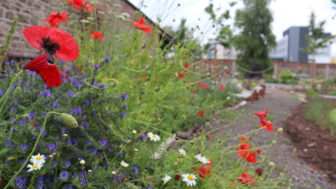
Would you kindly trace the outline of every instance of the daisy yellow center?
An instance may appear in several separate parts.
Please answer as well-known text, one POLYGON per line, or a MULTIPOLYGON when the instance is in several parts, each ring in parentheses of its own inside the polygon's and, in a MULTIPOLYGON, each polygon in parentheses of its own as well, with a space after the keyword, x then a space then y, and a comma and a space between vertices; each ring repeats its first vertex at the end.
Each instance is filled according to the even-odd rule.
POLYGON ((40 166, 38 164, 34 164, 33 166, 32 164, 32 168, 38 168, 40 166))
POLYGON ((42 157, 41 156, 37 156, 36 159, 37 160, 42 160, 42 157))
POLYGON ((157 135, 153 134, 152 136, 153 138, 157 138, 157 135))
POLYGON ((195 178, 191 175, 190 174, 187 178, 189 179, 187 180, 193 181, 194 179, 195 178))

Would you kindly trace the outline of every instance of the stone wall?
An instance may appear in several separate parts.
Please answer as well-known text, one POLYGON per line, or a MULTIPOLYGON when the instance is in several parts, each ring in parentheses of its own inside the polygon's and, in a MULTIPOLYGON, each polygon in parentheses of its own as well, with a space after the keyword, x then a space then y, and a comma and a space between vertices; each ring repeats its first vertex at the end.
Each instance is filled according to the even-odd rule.
MULTIPOLYGON (((13 41, 7 54, 8 57, 26 57, 28 58, 35 57, 39 52, 28 44, 24 38, 22 34, 23 29, 29 26, 37 25, 48 26, 48 25, 44 20, 50 13, 58 11, 66 11, 70 14, 74 14, 79 15, 81 12, 74 8, 65 1, 67 0, 0 0, 0 48, 4 42, 11 23, 15 15, 19 17, 19 21, 14 36, 13 41)), ((106 12, 122 13, 124 12, 128 13, 131 17, 131 19, 136 19, 140 15, 135 7, 126 0, 98 0, 98 4, 94 6, 97 7, 96 11, 100 10, 106 12)), ((60 29, 63 29, 67 31, 71 30, 71 26, 66 23, 61 23, 60 29)), ((148 24, 153 26, 154 23, 147 19, 147 21, 152 24, 148 24)))

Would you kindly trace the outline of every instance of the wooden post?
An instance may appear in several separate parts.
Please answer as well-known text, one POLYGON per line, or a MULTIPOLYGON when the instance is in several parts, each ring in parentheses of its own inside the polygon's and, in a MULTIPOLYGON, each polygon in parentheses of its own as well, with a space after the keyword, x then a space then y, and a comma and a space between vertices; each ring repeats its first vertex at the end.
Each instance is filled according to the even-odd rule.
POLYGON ((276 80, 278 77, 278 66, 277 62, 273 62, 274 69, 273 70, 273 76, 276 80))
POLYGON ((329 64, 326 64, 325 72, 325 76, 326 80, 329 80, 330 70, 329 64))
POLYGON ((235 60, 232 60, 232 65, 231 72, 231 76, 234 77, 236 70, 236 64, 235 60))

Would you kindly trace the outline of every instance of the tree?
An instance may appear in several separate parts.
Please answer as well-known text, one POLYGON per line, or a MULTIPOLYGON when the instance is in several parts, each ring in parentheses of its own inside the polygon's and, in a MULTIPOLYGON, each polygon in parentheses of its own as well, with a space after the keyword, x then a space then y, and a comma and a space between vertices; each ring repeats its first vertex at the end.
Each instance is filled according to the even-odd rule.
POLYGON ((191 56, 195 58, 200 58, 202 54, 202 48, 199 41, 194 37, 193 33, 194 31, 186 26, 186 21, 188 21, 184 18, 182 18, 179 27, 175 30, 168 26, 166 27, 164 27, 164 29, 168 34, 172 36, 172 39, 170 43, 167 47, 168 49, 173 45, 180 45, 188 49, 190 53, 191 56))
POLYGON ((243 71, 244 69, 244 75, 250 78, 253 77, 261 77, 264 71, 271 67, 271 60, 269 56, 269 52, 275 45, 275 37, 272 32, 271 28, 271 24, 273 20, 272 15, 268 7, 269 0, 243 0, 244 4, 244 9, 237 10, 235 20, 235 26, 241 31, 238 35, 234 37, 233 41, 235 46, 238 51, 237 62, 243 71))
POLYGON ((331 42, 331 40, 335 37, 333 36, 326 36, 323 28, 325 24, 325 21, 322 21, 317 24, 316 23, 316 18, 314 12, 312 12, 310 16, 309 26, 309 30, 307 35, 306 37, 307 45, 304 51, 308 53, 308 54, 312 56, 311 73, 312 79, 314 79, 316 75, 316 56, 318 49, 324 48, 328 46, 331 42))

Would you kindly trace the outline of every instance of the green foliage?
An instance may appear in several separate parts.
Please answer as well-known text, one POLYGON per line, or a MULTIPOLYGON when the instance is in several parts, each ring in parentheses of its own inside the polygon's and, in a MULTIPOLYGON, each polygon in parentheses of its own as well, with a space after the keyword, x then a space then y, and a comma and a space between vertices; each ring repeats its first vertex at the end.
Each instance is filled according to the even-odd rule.
MULTIPOLYGON (((192 173, 198 176, 196 188, 250 188, 250 186, 239 182, 237 178, 245 171, 254 176, 258 186, 280 189, 285 178, 272 176, 273 168, 265 165, 266 154, 258 155, 257 167, 263 167, 264 175, 258 177, 254 172, 254 167, 247 169, 249 163, 231 155, 237 153, 235 149, 239 144, 235 145, 231 142, 236 136, 223 135, 224 139, 213 140, 210 146, 206 136, 211 133, 215 133, 216 129, 210 127, 210 119, 224 107, 238 103, 239 99, 233 97, 234 87, 228 84, 224 90, 219 90, 219 82, 212 82, 213 76, 200 73, 195 69, 198 65, 190 55, 194 46, 177 44, 172 46, 174 54, 170 59, 166 55, 170 49, 160 49, 157 29, 150 36, 139 30, 134 30, 133 26, 123 22, 125 18, 112 13, 104 16, 99 26, 96 22, 96 18, 87 11, 88 16, 80 18, 86 22, 78 22, 75 15, 70 18, 74 36, 80 47, 80 57, 73 63, 58 61, 57 64, 68 76, 62 76, 63 84, 55 89, 44 86, 40 77, 34 72, 24 72, 20 75, 16 75, 18 62, 12 61, 7 64, 6 70, 9 74, 2 78, 0 84, 1 103, 0 144, 4 147, 0 152, 0 172, 3 180, 8 181, 14 174, 20 174, 9 187, 16 188, 30 187, 61 188, 182 188, 187 187, 183 181, 174 179, 176 174, 192 173), (166 140, 174 133, 205 124, 207 131, 188 141, 178 138, 176 143, 171 147, 162 149, 166 140), (17 172, 30 153, 46 155, 46 161, 41 169, 29 172, 25 166, 23 172, 17 172), (202 165, 211 168, 211 174, 202 180, 194 168, 202 165), (200 153, 213 161, 213 165, 205 165, 196 160, 194 156, 200 153), (104 42, 90 38, 90 32, 98 30, 104 34, 104 42), (165 185, 161 180, 166 173, 174 178, 165 185), (148 135, 152 132, 159 136, 161 141, 153 142, 148 135), (187 156, 180 156, 176 147, 184 148, 187 152, 187 156), (162 158, 153 158, 155 152, 162 152, 162 158), (70 175, 66 178, 61 175, 64 171, 70 175), (204 110, 204 117, 198 114, 199 110, 204 110), (49 114, 55 115, 46 119, 49 114), (36 151, 33 143, 37 144, 36 151), (43 125, 46 129, 42 130, 43 125)), ((230 122, 238 116, 234 113, 227 111, 219 117, 224 121, 230 122)), ((260 133, 259 129, 247 133, 250 135, 260 133)))
POLYGON ((235 20, 235 24, 238 29, 240 29, 240 33, 234 37, 233 41, 236 48, 239 52, 237 59, 238 65, 245 69, 249 70, 256 73, 245 73, 245 76, 252 77, 257 76, 261 76, 262 73, 257 73, 259 72, 268 69, 271 65, 271 61, 269 57, 269 52, 271 48, 275 46, 275 37, 272 32, 271 28, 271 24, 273 20, 272 15, 268 7, 269 0, 244 0, 244 8, 237 11, 235 20))
POLYGON ((306 108, 305 113, 306 118, 321 126, 327 127, 333 131, 336 131, 336 123, 335 121, 336 111, 334 108, 334 104, 332 101, 320 98, 314 98, 309 101, 306 108), (322 115, 326 115, 327 116, 322 116, 322 115))
POLYGON ((336 36, 324 36, 324 30, 323 28, 326 22, 324 21, 322 21, 317 24, 315 23, 316 21, 315 15, 313 11, 310 16, 309 27, 309 32, 307 36, 306 35, 307 47, 303 50, 309 54, 314 55, 312 56, 316 55, 318 49, 327 47, 335 37, 336 36))
POLYGON ((289 84, 293 83, 297 81, 297 79, 294 73, 293 73, 288 70, 282 70, 279 75, 280 82, 282 83, 289 84))

